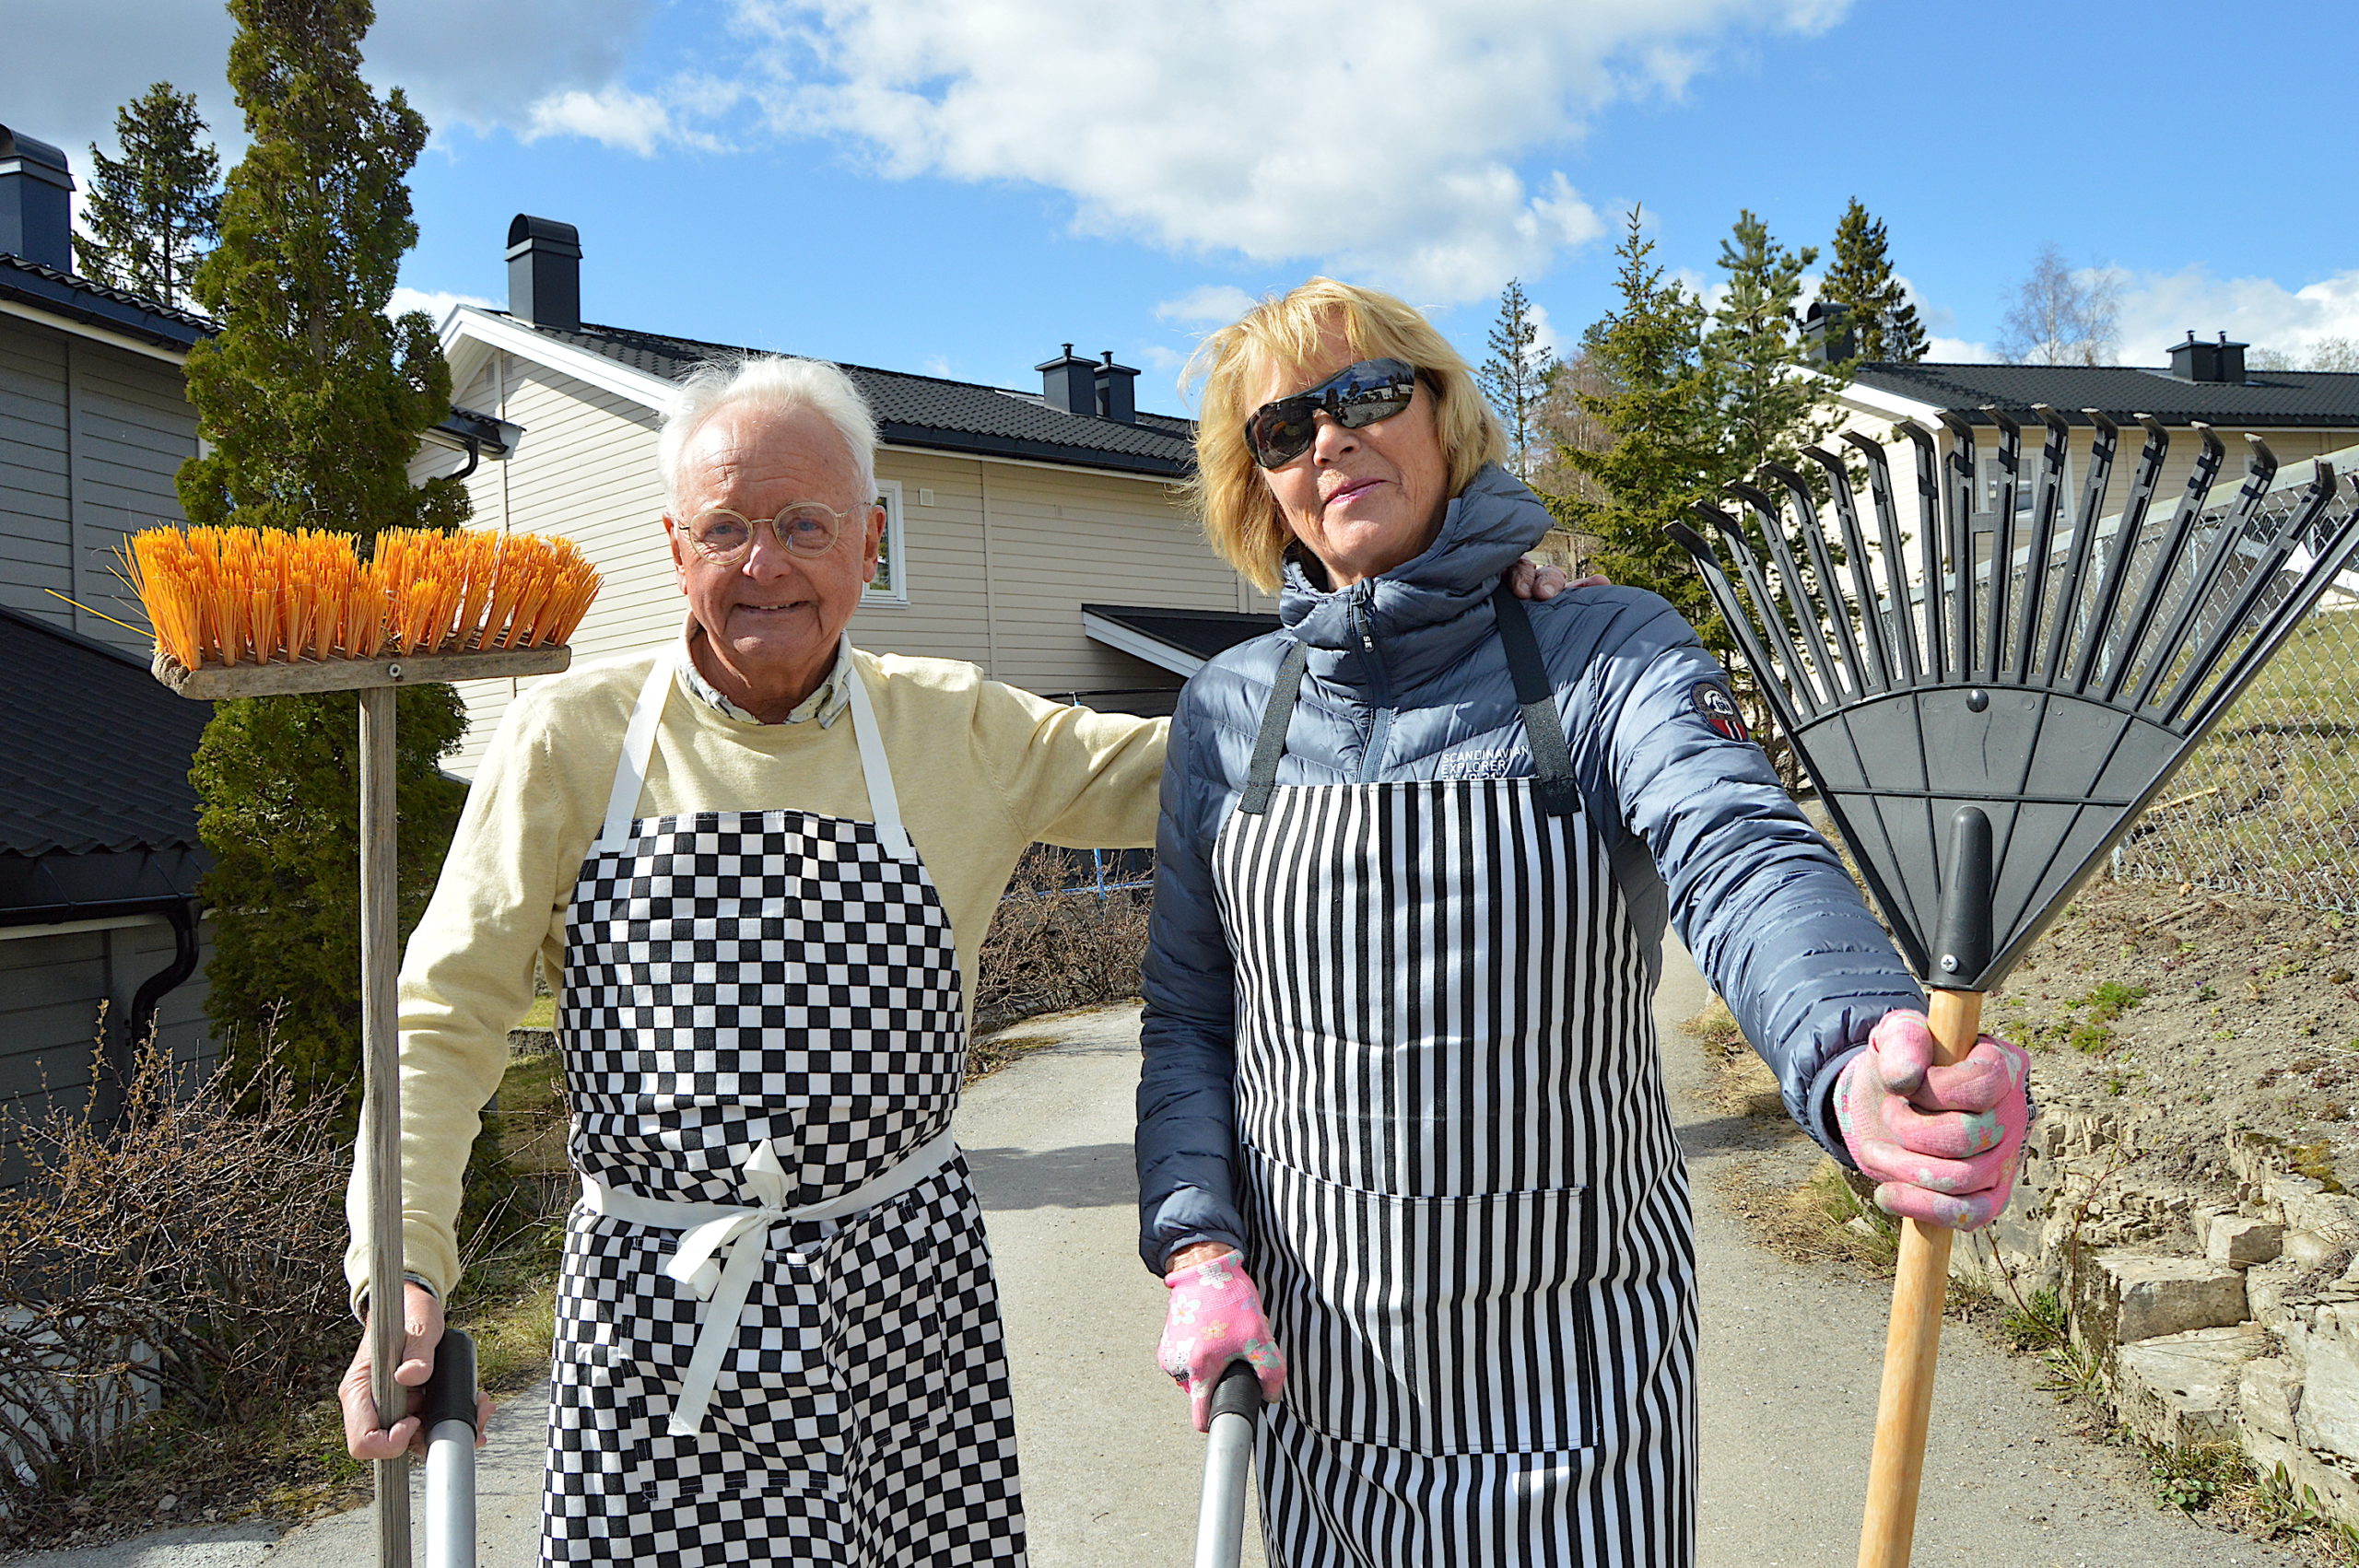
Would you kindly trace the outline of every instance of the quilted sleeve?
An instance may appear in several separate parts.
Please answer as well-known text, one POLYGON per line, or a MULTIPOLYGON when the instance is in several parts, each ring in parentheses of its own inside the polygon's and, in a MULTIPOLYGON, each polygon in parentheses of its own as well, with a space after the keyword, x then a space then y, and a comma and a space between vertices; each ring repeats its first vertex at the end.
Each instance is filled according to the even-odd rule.
POLYGON ((1596 666, 1598 712, 1606 728, 1605 757, 1626 826, 1645 841, 1666 885, 1673 928, 1778 1078, 1788 1113, 1829 1153, 1848 1164, 1830 1105, 1836 1076, 1886 1011, 1924 1006, 1923 996, 1834 851, 1809 824, 1735 714, 1726 675, 1669 605, 1651 600, 1656 609, 1602 651, 1596 666))
POLYGON ((1228 791, 1206 768, 1211 745, 1202 675, 1190 683, 1173 720, 1162 788, 1154 902, 1142 986, 1144 1001, 1136 1145, 1141 1202, 1141 1256, 1158 1275, 1171 1251, 1196 1241, 1221 1241, 1244 1250, 1244 1228, 1235 1198, 1234 964, 1216 907, 1210 855, 1228 791))

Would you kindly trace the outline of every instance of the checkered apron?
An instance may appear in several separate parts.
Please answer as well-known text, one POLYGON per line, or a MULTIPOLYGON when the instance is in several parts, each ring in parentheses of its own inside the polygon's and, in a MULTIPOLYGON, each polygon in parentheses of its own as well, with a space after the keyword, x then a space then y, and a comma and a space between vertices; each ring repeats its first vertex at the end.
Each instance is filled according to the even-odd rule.
POLYGON ((1219 911, 1236 963, 1238 1142, 1253 1271, 1289 1364, 1285 1397, 1263 1419, 1258 1453, 1268 1560, 1289 1568, 1417 1564, 1446 1568, 1683 1568, 1693 1562, 1696 1429, 1692 1221, 1657 1059, 1647 956, 1575 783, 1557 708, 1520 604, 1503 595, 1497 612, 1537 777, 1275 787, 1275 773, 1306 663, 1299 644, 1281 666, 1240 802, 1213 852, 1219 911))
POLYGON ((849 705, 875 823, 783 811, 633 816, 675 662, 659 658, 631 717, 604 829, 586 858, 571 899, 558 1027, 572 1119, 569 1150, 586 1192, 569 1217, 557 1308, 542 1560, 704 1565, 776 1561, 872 1568, 1023 1563, 1025 1540, 1003 1342, 980 1210, 949 1132, 965 1053, 964 1006, 953 933, 935 890, 901 826, 870 701, 855 670, 849 705))

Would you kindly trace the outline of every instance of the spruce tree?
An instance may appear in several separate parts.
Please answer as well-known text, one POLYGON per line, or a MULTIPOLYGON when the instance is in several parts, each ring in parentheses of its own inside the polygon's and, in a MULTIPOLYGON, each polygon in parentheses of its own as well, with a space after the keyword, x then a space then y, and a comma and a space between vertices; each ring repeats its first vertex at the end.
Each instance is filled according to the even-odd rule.
POLYGON ((1538 345, 1538 328, 1530 301, 1517 280, 1511 278, 1501 295, 1499 314, 1487 338, 1490 357, 1478 370, 1479 382, 1507 427, 1510 450, 1509 465, 1519 477, 1531 480, 1535 465, 1536 417, 1558 366, 1553 353, 1538 345))
POLYGON ((1832 428, 1834 420, 1825 408, 1829 385, 1801 338, 1796 310, 1803 272, 1817 256, 1813 247, 1789 252, 1771 238, 1763 220, 1744 209, 1722 245, 1719 262, 1726 278, 1726 292, 1706 340, 1705 357, 1720 388, 1727 451, 1738 476, 1749 475, 1764 462, 1804 469, 1801 450, 1832 428))
POLYGON ((1818 291, 1821 301, 1843 309, 1854 335, 1854 354, 1861 361, 1911 363, 1921 360, 1930 345, 1920 320, 1891 266, 1885 224, 1871 216, 1857 197, 1851 198, 1838 225, 1830 263, 1818 291))
POLYGON ((1663 531, 1672 521, 1689 521, 1693 504, 1714 499, 1728 473, 1714 376, 1704 357, 1706 312, 1700 300, 1652 260, 1654 245, 1643 233, 1641 213, 1634 207, 1617 249, 1616 309, 1586 331, 1581 354, 1595 390, 1576 392, 1577 404, 1603 434, 1596 447, 1560 446, 1558 456, 1603 496, 1565 494, 1550 497, 1551 508, 1567 526, 1595 542, 1586 566, 1624 585, 1647 589, 1669 600, 1717 651, 1732 646, 1687 556, 1663 531))
MULTIPOLYGON (((360 78, 360 42, 373 17, 369 0, 229 0, 237 29, 228 70, 253 141, 227 182, 219 244, 197 270, 195 295, 222 328, 188 355, 187 389, 210 450, 181 466, 178 493, 192 523, 341 529, 368 541, 387 526, 455 526, 465 515, 465 491, 451 478, 412 486, 405 468, 422 433, 448 413, 449 370, 425 315, 384 316, 400 256, 417 239, 405 178, 428 134, 398 88, 380 100, 360 78)), ((191 774, 201 798, 200 832, 217 861, 201 886, 217 929, 208 1010, 234 1071, 245 1067, 270 1031, 302 1085, 344 1111, 358 1104, 358 1050, 357 700, 351 692, 219 703, 191 774)), ((464 791, 434 766, 461 738, 464 712, 450 685, 399 693, 400 928, 405 938, 422 908, 464 791)))
POLYGON ((158 82, 116 112, 116 134, 122 158, 111 158, 91 145, 91 172, 81 212, 88 232, 72 238, 77 264, 83 275, 172 307, 187 304, 194 270, 217 230, 219 159, 196 109, 195 95, 177 92, 169 82, 158 82))

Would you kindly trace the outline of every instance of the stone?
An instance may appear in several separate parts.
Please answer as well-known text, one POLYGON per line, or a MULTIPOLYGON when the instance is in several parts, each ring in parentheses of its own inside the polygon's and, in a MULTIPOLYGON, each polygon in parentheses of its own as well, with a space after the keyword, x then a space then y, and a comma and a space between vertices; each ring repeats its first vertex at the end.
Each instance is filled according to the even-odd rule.
POLYGON ((2256 1325, 2246 1324, 2160 1336, 2120 1347, 2115 1362, 2115 1391, 2118 1416, 2134 1432, 2150 1442, 2166 1445, 2201 1445, 2234 1442, 2238 1430, 2239 1374, 2246 1365, 2266 1355, 2271 1338, 2256 1325))
POLYGON ((2298 1325, 2285 1335, 2288 1356, 2302 1376, 2302 1392, 2296 1415, 2297 1436, 2310 1446, 2343 1459, 2346 1464, 2359 1460, 2359 1302, 2324 1305, 2302 1314, 2298 1325))
POLYGON ((2288 1229, 2312 1231, 2347 1245, 2359 1240, 2359 1200, 2345 1195, 2319 1191, 2305 1193, 2289 1192, 2280 1199, 2288 1229))
POLYGON ((2262 1433, 2284 1442, 2293 1442, 2296 1435, 2296 1415, 2302 1397, 2301 1378, 2291 1362, 2283 1356, 2264 1356, 2243 1363, 2238 1374, 2236 1409, 2241 1426, 2248 1433, 2262 1433))
POLYGON ((2223 1214, 2213 1219, 2206 1241, 2206 1256, 2211 1261, 2238 1268, 2274 1261, 2281 1250, 2284 1230, 2283 1224, 2264 1219, 2238 1214, 2223 1214))
POLYGON ((2103 1350, 2195 1329, 2232 1326, 2244 1322, 2248 1314, 2244 1273, 2209 1260, 2117 1250, 2084 1257, 2074 1293, 2078 1330, 2083 1341, 2103 1350))
POLYGON ((2308 1272, 2299 1262, 2287 1259, 2251 1267, 2246 1273, 2248 1316, 2272 1330, 2281 1329, 2293 1315, 2295 1298, 2289 1296, 2289 1288, 2308 1272))
POLYGON ((2306 1270, 2316 1270, 2330 1260, 2344 1255, 2344 1246, 2330 1237, 2311 1230, 2289 1230, 2283 1237, 2281 1257, 2306 1270))

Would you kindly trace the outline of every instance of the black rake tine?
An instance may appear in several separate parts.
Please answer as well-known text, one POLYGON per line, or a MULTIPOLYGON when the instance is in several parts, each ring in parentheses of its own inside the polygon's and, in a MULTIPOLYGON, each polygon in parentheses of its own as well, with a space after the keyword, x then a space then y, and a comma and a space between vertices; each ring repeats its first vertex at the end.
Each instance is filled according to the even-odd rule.
POLYGON ((2154 415, 2137 413, 2133 416, 2147 433, 2128 499, 2110 547, 2092 617, 2075 667, 2071 686, 2076 691, 2088 691, 2098 677, 2098 661, 2112 630, 2112 624, 2170 445, 2168 434, 2154 415))
POLYGON ((1840 455, 1813 445, 1802 451, 1826 473, 1830 485, 1830 493, 1844 543, 1859 605, 1859 621, 1869 656, 1869 671, 1877 690, 1891 690, 1895 685, 1887 649, 1892 635, 1870 573, 1867 549, 1848 477, 1840 455))
POLYGON ((2353 504, 2330 539, 2323 541, 2309 570, 2269 617, 2220 681, 2198 704, 2199 716, 2189 734, 2194 735, 2212 725, 2258 674, 2294 625, 2306 616, 2334 580, 2353 563, 2354 553, 2359 553, 2359 503, 2353 504))
POLYGON ((1924 601, 1925 674, 1937 683, 1947 678, 1951 666, 1945 640, 1944 586, 1942 560, 1943 528, 1940 460, 1931 430, 1911 419, 1897 427, 1910 442, 1914 452, 1919 499, 1919 536, 1924 601))
POLYGON ((1760 488, 1739 481, 1727 484, 1725 491, 1744 500, 1755 513, 1786 591, 1786 596, 1813 661, 1811 667, 1826 696, 1828 708, 1840 705, 1843 688, 1833 667, 1833 652, 1826 642, 1817 611, 1784 533, 1783 521, 1778 503, 1760 488))
POLYGON ((1867 696, 1863 661, 1840 582, 1837 576, 1823 527, 1805 479, 1800 473, 1775 463, 1763 463, 1758 472, 1773 476, 1790 495, 1818 590, 1817 600, 1822 601, 1842 648, 1845 681, 1853 696, 1867 696))
MULTIPOLYGON (((2040 644, 2040 619, 2046 601, 2063 465, 2069 447, 2070 424, 2048 404, 2033 404, 2033 412, 2048 429, 2042 447, 2027 556, 2023 614, 2014 649, 2014 679, 2020 684, 2028 684, 2036 666, 2034 656, 2040 644)), ((2042 676, 2052 680, 2053 665, 2041 668, 2042 676)), ((2060 603, 2058 619, 2062 620, 2062 606, 2060 603)))
POLYGON ((1809 665, 1770 590, 1759 558, 1753 553, 1741 522, 1726 512, 1698 502, 1694 509, 1721 533, 1747 590, 1761 612, 1757 620, 1748 618, 1747 626, 1769 626, 1783 660, 1771 659, 1768 644, 1755 634, 1752 639, 1765 661, 1757 668, 1770 685, 1789 693, 1791 702, 1813 718, 1833 705, 1831 698, 1823 701, 1809 672, 1809 665))
POLYGON ((1975 596, 1972 527, 1974 489, 1978 483, 1976 445, 1971 425, 1960 415, 1945 412, 1937 416, 1953 436, 1943 491, 1942 518, 1946 549, 1953 564, 1949 621, 1953 644, 1948 676, 1954 681, 1976 679, 1975 596))
POLYGON ((2190 578, 2189 588, 2164 637, 2157 642, 2130 706, 2142 709, 2158 701, 2163 683, 2191 638, 2201 638, 2201 618, 2244 540, 2245 533, 2269 489, 2280 464, 2272 452, 2259 437, 2247 432, 2248 473, 2233 511, 2220 521, 2217 538, 2207 558, 2190 578))
POLYGON ((2177 509, 2161 536, 2161 546, 2140 592, 2138 603, 2126 625, 2119 655, 2109 671, 2102 692, 2105 702, 2115 703, 2157 614, 2170 580, 2224 460, 2225 448, 2208 424, 2189 421, 2204 444, 2185 485, 2177 509))
MULTIPOLYGON (((1777 666, 1710 542, 1682 521, 1668 524, 1665 531, 1689 553, 1747 662, 1752 667, 1780 725, 1791 735, 1805 717, 1814 716, 1818 707, 1806 691, 1795 692, 1777 666)), ((1765 612, 1775 610, 1759 587, 1759 568, 1743 540, 1741 524, 1716 509, 1699 501, 1690 509, 1701 520, 1725 535, 1728 549, 1765 612)))
POLYGON ((1883 446, 1859 431, 1843 431, 1839 438, 1862 454, 1868 467, 1869 489, 1882 543, 1884 578, 1891 590, 1889 619, 1895 651, 1905 682, 1912 686, 1921 678, 1917 641, 1907 585, 1907 573, 1888 462, 1883 446))
POLYGON ((2333 467, 2323 460, 2314 460, 2313 479, 2279 527, 2263 540, 2263 547, 2236 599, 2202 638, 2187 673, 2178 685, 2163 719, 2166 726, 2174 725, 2195 700, 2201 685, 2224 656, 2236 633, 2270 591, 2280 570, 2333 498, 2336 478, 2333 467))
POLYGON ((2083 409, 2094 428, 2089 472, 2072 529, 2072 540, 2049 636, 2046 667, 2051 686, 2063 675, 2072 626, 2082 602, 2084 580, 2118 438, 2118 427, 2098 410, 2083 409))
POLYGON ((2009 674, 2010 609, 2013 589, 2015 523, 2015 499, 2019 487, 2021 433, 2019 424, 1995 406, 1986 405, 1982 410, 2000 432, 1996 451, 2001 488, 1994 512, 1986 638, 1987 659, 1981 668, 1985 678, 1995 682, 2009 674))

